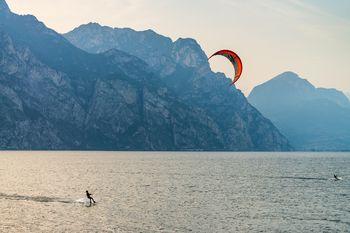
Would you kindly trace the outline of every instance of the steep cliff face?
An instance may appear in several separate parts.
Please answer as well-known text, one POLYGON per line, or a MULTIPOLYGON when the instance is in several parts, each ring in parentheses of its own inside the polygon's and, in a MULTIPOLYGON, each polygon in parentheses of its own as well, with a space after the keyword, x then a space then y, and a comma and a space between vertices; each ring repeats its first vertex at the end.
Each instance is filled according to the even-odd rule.
POLYGON ((210 68, 206 55, 196 41, 192 39, 185 39, 181 38, 174 42, 169 38, 159 35, 152 31, 148 31, 138 32, 131 29, 123 29, 103 27, 95 23, 89 23, 91 24, 83 25, 64 35, 70 41, 75 45, 80 48, 91 53, 101 53, 113 48, 121 50, 138 57, 145 61, 152 69, 155 73, 159 73, 167 87, 172 91, 185 103, 199 109, 207 114, 215 123, 220 140, 224 146, 224 150, 291 150, 288 142, 279 132, 270 121, 266 119, 254 108, 249 104, 241 92, 235 89, 229 87, 230 81, 222 74, 213 73, 210 68))
POLYGON ((179 101, 167 88, 143 61, 120 51, 112 50, 100 55, 92 55, 76 48, 60 35, 46 27, 31 16, 19 16, 11 13, 5 14, 1 11, 0 38, 0 102, 1 121, 0 130, 0 149, 77 149, 138 150, 181 150, 222 148, 214 125, 207 126, 212 121, 206 114, 179 101))
POLYGON ((49 145, 60 147, 64 145, 65 137, 60 137, 60 132, 55 125, 61 121, 70 122, 74 125, 73 121, 81 122, 83 111, 79 104, 77 99, 71 95, 69 82, 64 74, 56 71, 43 64, 35 58, 28 48, 16 47, 10 37, 2 31, 0 31, 0 54, 1 58, 0 63, 0 89, 1 103, 0 107, 1 117, 1 122, 0 131, 1 137, 0 147, 3 149, 32 149, 48 148, 49 145))
MULTIPOLYGON (((208 79, 203 83, 200 78, 211 73, 203 52, 198 54, 199 45, 192 40, 179 40, 176 44, 164 36, 159 42, 158 35, 151 31, 145 31, 141 37, 130 29, 124 29, 127 33, 119 43, 124 46, 130 45, 129 50, 123 52, 112 46, 101 49, 99 54, 92 54, 77 48, 66 39, 47 27, 32 16, 19 16, 11 13, 4 1, 0 1, 0 149, 42 149, 118 150, 290 150, 288 143, 270 123, 248 104, 240 93, 227 88, 228 79, 221 77, 214 84, 208 79), (140 54, 148 54, 149 59, 144 61, 138 57, 127 54, 134 48, 129 41, 136 41, 141 45, 138 50, 140 54), (208 111, 207 102, 203 100, 204 95, 211 99, 212 111, 208 111), (157 46, 159 50, 148 52, 151 46, 157 46), (228 106, 224 106, 224 101, 234 101, 228 106), (224 109, 235 106, 230 113, 224 109), (206 90, 213 85, 216 89, 206 90), (227 91, 222 92, 224 85, 227 91), (226 122, 230 124, 228 128, 226 122)), ((99 47, 96 40, 95 48, 99 47)))
POLYGON ((295 148, 299 150, 333 151, 346 150, 350 150, 350 102, 343 93, 334 89, 316 88, 308 81, 299 77, 296 73, 286 72, 269 81, 254 88, 249 97, 249 101, 275 124, 287 137, 295 148))

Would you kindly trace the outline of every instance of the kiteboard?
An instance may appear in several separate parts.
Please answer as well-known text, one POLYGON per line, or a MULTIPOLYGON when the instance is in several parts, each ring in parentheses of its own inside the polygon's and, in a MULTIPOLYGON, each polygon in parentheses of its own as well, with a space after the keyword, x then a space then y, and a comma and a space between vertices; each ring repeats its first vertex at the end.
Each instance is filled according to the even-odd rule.
POLYGON ((96 201, 95 203, 91 202, 90 204, 90 200, 86 197, 78 199, 74 202, 81 203, 86 207, 91 207, 95 205, 96 205, 96 201))

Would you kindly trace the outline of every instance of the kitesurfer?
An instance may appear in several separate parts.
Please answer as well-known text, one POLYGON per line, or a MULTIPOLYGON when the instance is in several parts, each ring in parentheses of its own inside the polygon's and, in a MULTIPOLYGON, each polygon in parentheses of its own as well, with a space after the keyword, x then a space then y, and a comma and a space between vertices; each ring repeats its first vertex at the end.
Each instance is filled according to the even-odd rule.
POLYGON ((96 203, 92 196, 93 195, 89 193, 87 189, 86 191, 86 195, 89 200, 90 204, 91 207, 92 202, 95 203, 96 203))

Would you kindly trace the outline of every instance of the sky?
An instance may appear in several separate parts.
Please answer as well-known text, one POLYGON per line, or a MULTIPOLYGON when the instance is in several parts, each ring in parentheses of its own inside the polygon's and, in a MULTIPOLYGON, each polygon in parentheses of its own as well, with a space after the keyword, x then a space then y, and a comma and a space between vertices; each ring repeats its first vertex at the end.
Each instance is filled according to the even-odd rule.
MULTIPOLYGON (((247 96, 252 88, 285 71, 293 71, 309 81, 317 87, 335 88, 350 93, 350 66, 349 62, 350 50, 350 0, 218 0, 58 0, 6 0, 13 12, 20 14, 32 14, 49 27, 61 33, 67 32, 80 25, 90 22, 94 22, 113 27, 128 27, 138 30, 144 30, 151 29, 175 40, 180 37, 196 39, 208 56, 220 49, 229 49, 238 53, 243 61, 244 69, 241 80, 237 84, 237 88, 242 90, 247 96)), ((224 58, 217 57, 211 60, 211 66, 214 71, 223 72, 229 77, 235 76, 231 66, 224 58)))

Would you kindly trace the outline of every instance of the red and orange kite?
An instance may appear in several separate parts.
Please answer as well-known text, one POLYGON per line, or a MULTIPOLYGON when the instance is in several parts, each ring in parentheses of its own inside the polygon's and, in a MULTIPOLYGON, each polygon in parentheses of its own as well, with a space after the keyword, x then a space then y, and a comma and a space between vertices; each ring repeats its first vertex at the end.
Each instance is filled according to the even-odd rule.
POLYGON ((242 62, 240 58, 235 52, 228 50, 220 50, 212 55, 209 59, 217 55, 220 55, 225 57, 228 58, 234 67, 235 71, 235 76, 231 85, 234 85, 240 78, 243 70, 243 66, 242 62))

